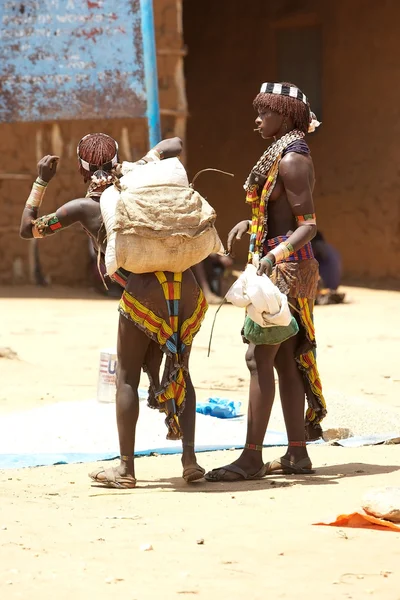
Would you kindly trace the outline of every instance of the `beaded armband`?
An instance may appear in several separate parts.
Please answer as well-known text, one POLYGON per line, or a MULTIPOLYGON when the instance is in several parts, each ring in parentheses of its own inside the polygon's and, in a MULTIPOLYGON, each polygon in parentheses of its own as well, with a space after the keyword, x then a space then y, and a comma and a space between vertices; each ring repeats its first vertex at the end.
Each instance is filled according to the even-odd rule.
POLYGON ((307 214, 300 216, 296 216, 296 221, 298 226, 305 225, 316 225, 316 217, 315 213, 309 213, 311 214, 307 214))
POLYGON ((32 220, 32 232, 34 238, 42 238, 55 232, 62 229, 62 225, 59 220, 55 213, 51 213, 53 214, 43 216, 38 218, 39 219, 32 220))

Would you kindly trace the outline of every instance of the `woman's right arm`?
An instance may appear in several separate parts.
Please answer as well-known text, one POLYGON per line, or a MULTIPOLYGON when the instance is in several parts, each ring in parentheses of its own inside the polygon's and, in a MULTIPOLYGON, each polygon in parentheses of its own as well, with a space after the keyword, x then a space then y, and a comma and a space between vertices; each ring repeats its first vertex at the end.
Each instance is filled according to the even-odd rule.
POLYGON ((38 178, 34 183, 29 197, 26 203, 22 214, 20 228, 20 235, 23 239, 42 238, 62 230, 77 222, 81 221, 83 214, 81 200, 73 200, 60 207, 56 212, 38 217, 39 210, 42 203, 47 186, 56 173, 59 158, 55 156, 45 156, 38 164, 38 178))

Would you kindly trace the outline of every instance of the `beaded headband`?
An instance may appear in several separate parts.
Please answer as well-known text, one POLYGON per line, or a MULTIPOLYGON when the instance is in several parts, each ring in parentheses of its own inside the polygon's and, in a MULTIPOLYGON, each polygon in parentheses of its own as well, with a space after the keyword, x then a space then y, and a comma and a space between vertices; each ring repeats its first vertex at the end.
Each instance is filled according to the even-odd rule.
MULTIPOLYGON (((267 83, 262 84, 260 91, 260 93, 267 93, 286 96, 291 97, 297 99, 301 101, 308 106, 309 106, 307 98, 305 94, 298 88, 294 86, 290 86, 277 83, 267 83)), ((308 130, 308 134, 314 132, 316 128, 320 126, 321 124, 317 119, 315 114, 310 110, 310 122, 308 130)))
POLYGON ((79 149, 82 142, 93 134, 88 134, 82 138, 79 143, 77 147, 77 153, 78 159, 81 165, 85 170, 90 172, 94 172, 98 170, 109 170, 113 168, 118 162, 118 143, 112 138, 106 134, 101 134, 113 140, 115 144, 116 148, 116 153, 114 157, 109 161, 101 165, 96 165, 89 163, 80 157, 79 153, 79 149))
POLYGON ((260 93, 267 93, 279 95, 288 96, 297 99, 301 101, 307 105, 308 103, 307 98, 303 92, 298 88, 294 86, 290 86, 277 83, 263 83, 260 90, 260 93))

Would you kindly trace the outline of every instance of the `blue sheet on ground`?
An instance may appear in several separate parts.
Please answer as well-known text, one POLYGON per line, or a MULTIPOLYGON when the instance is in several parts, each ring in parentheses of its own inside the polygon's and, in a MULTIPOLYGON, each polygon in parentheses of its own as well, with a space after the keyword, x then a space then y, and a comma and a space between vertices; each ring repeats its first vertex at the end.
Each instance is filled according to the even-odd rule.
MULTIPOLYGON (((118 458, 119 454, 117 452, 111 453, 89 453, 68 452, 62 453, 20 454, 0 454, 0 469, 9 469, 44 466, 49 466, 62 464, 87 463, 91 462, 112 460, 118 458)), ((366 436, 356 436, 338 441, 337 444, 344 447, 360 447, 370 445, 377 445, 387 442, 400 443, 400 435, 398 432, 389 434, 378 434, 366 436)), ((181 450, 179 446, 152 448, 140 451, 135 454, 137 457, 154 455, 154 454, 163 455, 180 454, 181 450)), ((267 435, 268 439, 268 443, 264 444, 265 447, 278 447, 287 445, 287 438, 285 433, 272 431, 268 431, 267 435)), ((233 442, 232 445, 200 445, 196 446, 196 452, 207 452, 234 449, 241 450, 245 446, 233 442)), ((315 444, 324 444, 323 440, 318 440, 315 444)))
POLYGON ((344 447, 359 447, 373 445, 377 445, 385 443, 385 442, 400 443, 400 432, 390 432, 392 433, 380 434, 374 434, 362 436, 355 436, 348 438, 339 440, 334 444, 344 447))
MULTIPOLYGON (((0 454, 0 469, 7 469, 44 466, 102 461, 115 459, 119 456, 119 452, 109 453, 85 453, 68 452, 64 453, 19 454, 0 454)), ((154 454, 163 455, 180 454, 181 450, 179 444, 169 447, 151 448, 147 450, 138 451, 134 456, 149 456, 154 454)), ((196 445, 196 452, 207 452, 234 449, 243 449, 244 446, 233 442, 232 445, 196 445)), ((268 442, 267 446, 286 446, 287 442, 287 438, 285 433, 272 431, 268 431, 268 442)))

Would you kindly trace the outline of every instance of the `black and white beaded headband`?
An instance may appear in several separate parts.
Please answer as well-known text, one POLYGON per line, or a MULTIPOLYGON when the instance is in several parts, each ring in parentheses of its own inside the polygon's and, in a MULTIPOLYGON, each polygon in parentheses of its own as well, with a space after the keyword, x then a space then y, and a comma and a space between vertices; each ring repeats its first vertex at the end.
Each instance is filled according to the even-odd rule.
POLYGON ((95 172, 98 170, 106 170, 106 171, 111 169, 118 164, 118 143, 112 138, 106 134, 101 134, 113 140, 115 144, 116 148, 116 153, 114 157, 109 161, 101 165, 96 165, 89 163, 80 157, 79 153, 79 149, 81 144, 84 140, 93 134, 88 134, 82 138, 79 143, 77 147, 77 155, 80 163, 85 170, 91 172, 95 172))
POLYGON ((267 93, 286 96, 291 97, 297 99, 301 101, 307 105, 308 103, 306 95, 298 88, 294 86, 290 86, 277 83, 267 83, 262 84, 260 91, 260 93, 267 93))

